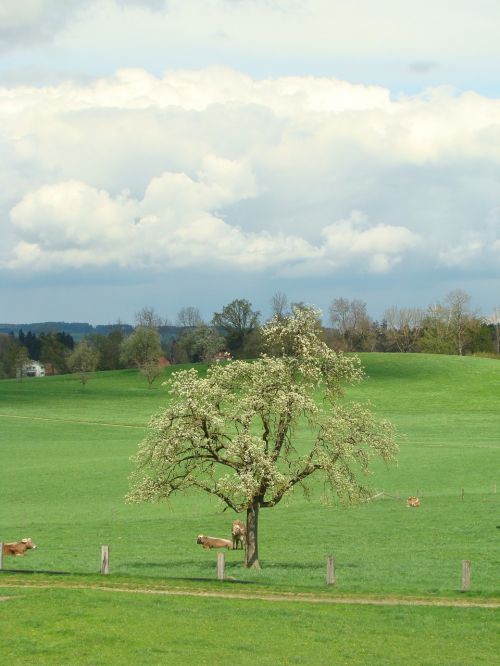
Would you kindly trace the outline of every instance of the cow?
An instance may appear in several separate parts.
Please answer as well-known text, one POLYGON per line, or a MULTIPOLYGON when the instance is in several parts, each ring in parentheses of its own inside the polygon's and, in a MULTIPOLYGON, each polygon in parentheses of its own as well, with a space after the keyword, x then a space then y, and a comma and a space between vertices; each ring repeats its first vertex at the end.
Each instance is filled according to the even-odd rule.
POLYGON ((415 496, 408 497, 406 504, 409 507, 420 507, 420 502, 419 498, 415 496))
POLYGON ((201 544, 204 549, 222 548, 233 549, 233 544, 231 540, 227 539, 213 537, 201 535, 198 535, 197 540, 197 544, 201 544))
POLYGON ((232 524, 232 537, 233 549, 238 549, 238 543, 243 550, 246 543, 246 527, 244 523, 239 520, 235 520, 232 524))
POLYGON ((33 542, 31 538, 25 538, 18 542, 13 542, 3 543, 3 555, 24 556, 27 550, 37 548, 36 544, 33 542))

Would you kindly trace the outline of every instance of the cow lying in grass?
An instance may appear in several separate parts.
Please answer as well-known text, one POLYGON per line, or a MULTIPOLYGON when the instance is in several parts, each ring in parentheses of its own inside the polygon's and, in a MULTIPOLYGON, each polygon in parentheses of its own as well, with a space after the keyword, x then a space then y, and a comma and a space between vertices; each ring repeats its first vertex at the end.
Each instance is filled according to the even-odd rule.
POLYGON ((201 535, 197 536, 197 544, 201 544, 204 549, 221 548, 233 549, 233 544, 231 540, 201 535))
POLYGON ((35 549, 38 547, 34 543, 31 538, 25 538, 18 542, 9 542, 3 544, 3 555, 24 556, 27 550, 31 549, 35 549))
POLYGON ((244 523, 239 520, 235 520, 232 524, 232 537, 233 549, 238 549, 238 544, 240 544, 242 550, 244 548, 246 541, 246 527, 244 523))

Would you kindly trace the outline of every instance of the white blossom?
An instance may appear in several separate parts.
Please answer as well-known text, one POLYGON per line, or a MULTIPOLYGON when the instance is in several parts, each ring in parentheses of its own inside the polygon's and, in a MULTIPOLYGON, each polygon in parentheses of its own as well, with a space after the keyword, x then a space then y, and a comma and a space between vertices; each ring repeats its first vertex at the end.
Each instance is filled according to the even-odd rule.
POLYGON ((376 419, 367 407, 342 400, 346 386, 363 380, 363 371, 358 357, 333 351, 321 339, 318 310, 296 307, 290 317, 273 320, 262 329, 268 352, 253 362, 239 361, 211 367, 204 378, 194 368, 174 373, 169 383, 170 401, 167 407, 151 418, 147 438, 141 443, 134 459, 136 466, 128 501, 152 501, 189 488, 196 488, 218 497, 222 503, 236 511, 248 509, 256 502, 262 507, 275 506, 297 486, 307 492, 307 481, 314 475, 321 475, 331 492, 346 502, 362 499, 367 491, 359 479, 369 473, 370 460, 376 455, 389 463, 397 451, 394 429, 390 423, 376 419), (298 428, 305 429, 307 440, 306 451, 296 436, 298 428))

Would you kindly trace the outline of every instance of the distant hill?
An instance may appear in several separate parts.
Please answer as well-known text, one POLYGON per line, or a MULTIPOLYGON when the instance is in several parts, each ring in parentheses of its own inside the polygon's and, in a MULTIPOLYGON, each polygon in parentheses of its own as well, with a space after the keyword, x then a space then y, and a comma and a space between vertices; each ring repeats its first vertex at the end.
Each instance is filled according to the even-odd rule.
MULTIPOLYGON (((17 334, 21 329, 25 334, 30 331, 35 334, 54 332, 63 332, 71 335, 77 342, 86 336, 94 334, 108 335, 114 330, 120 329, 124 334, 128 335, 133 331, 134 327, 128 324, 117 324, 91 325, 85 322, 38 322, 34 323, 28 323, 14 324, 4 323, 0 324, 0 334, 8 334, 12 333, 17 334)), ((179 335, 180 328, 175 326, 166 326, 161 328, 161 332, 162 338, 175 338, 179 335)))
POLYGON ((30 331, 35 334, 54 332, 64 332, 70 334, 75 340, 79 340, 88 335, 97 334, 107 335, 112 331, 120 328, 124 333, 128 333, 132 331, 133 327, 127 324, 92 325, 82 322, 38 322, 34 323, 8 324, 0 324, 0 333, 8 334, 12 332, 16 334, 21 330, 25 333, 30 331))

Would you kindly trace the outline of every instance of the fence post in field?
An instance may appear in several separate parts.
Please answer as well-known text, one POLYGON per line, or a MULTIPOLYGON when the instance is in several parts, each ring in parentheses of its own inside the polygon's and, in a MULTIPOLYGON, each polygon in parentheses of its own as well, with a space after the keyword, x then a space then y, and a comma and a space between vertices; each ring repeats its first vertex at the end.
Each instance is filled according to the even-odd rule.
POLYGON ((335 558, 331 556, 327 556, 326 577, 326 585, 335 585, 336 581, 335 570, 335 558))
POLYGON ((462 592, 469 591, 471 587, 471 561, 467 560, 462 560, 462 585, 461 590, 462 592))
POLYGON ((4 543, 0 542, 0 571, 4 570, 3 569, 3 544, 4 543))
POLYGON ((101 574, 106 575, 110 574, 109 573, 109 545, 102 545, 101 548, 101 574))
POLYGON ((225 556, 223 552, 221 552, 217 554, 217 576, 218 580, 224 580, 225 558, 225 556))

